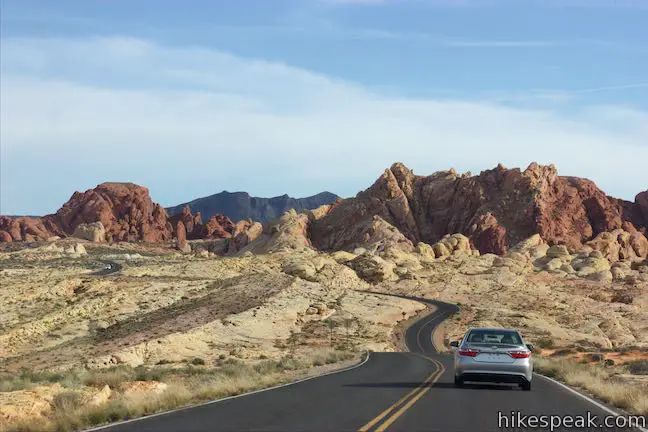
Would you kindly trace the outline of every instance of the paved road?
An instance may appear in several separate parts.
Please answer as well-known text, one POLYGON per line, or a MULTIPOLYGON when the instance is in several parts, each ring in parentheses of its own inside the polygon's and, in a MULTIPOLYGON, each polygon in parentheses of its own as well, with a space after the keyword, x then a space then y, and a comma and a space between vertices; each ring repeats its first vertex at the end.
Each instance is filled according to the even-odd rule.
POLYGON ((123 267, 122 265, 116 262, 107 260, 100 261, 104 264, 104 268, 91 274, 94 276, 106 276, 121 271, 123 267))
MULTIPOLYGON (((589 412, 602 418, 609 413, 557 384, 538 376, 534 379, 532 392, 524 392, 513 386, 467 386, 461 389, 453 388, 452 357, 437 353, 431 337, 434 328, 457 310, 456 306, 432 301, 438 307, 434 313, 418 321, 407 330, 405 339, 410 353, 371 353, 367 361, 359 366, 345 371, 279 388, 160 415, 103 429, 112 432, 267 431, 460 431, 475 432, 529 430, 524 428, 498 427, 498 411, 510 416, 511 411, 520 411, 524 415, 585 415, 589 412)), ((618 430, 600 428, 579 430, 618 430)))

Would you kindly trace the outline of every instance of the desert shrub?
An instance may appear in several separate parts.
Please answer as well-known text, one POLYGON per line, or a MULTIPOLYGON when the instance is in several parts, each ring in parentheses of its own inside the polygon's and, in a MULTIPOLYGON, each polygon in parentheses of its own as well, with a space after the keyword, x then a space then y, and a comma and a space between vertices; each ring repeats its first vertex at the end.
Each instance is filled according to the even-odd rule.
POLYGON ((83 396, 81 393, 74 391, 65 391, 55 395, 52 401, 52 409, 57 412, 67 412, 75 410, 83 404, 83 396))
POLYGON ((278 361, 278 367, 283 370, 296 370, 308 368, 309 364, 303 360, 298 359, 293 357, 287 357, 284 357, 278 361))
POLYGON ((162 381, 169 372, 169 369, 165 368, 150 368, 143 366, 139 366, 134 369, 134 380, 141 381, 162 381))
POLYGON ((572 360, 564 359, 553 359, 537 357, 534 363, 536 371, 542 374, 559 380, 571 385, 584 389, 603 401, 637 414, 644 415, 648 414, 648 395, 642 385, 628 382, 617 381, 609 370, 604 367, 580 364, 572 360))
POLYGON ((554 347, 555 345, 553 339, 547 336, 545 336, 540 338, 535 341, 535 345, 539 348, 546 349, 550 349, 554 347))
POLYGON ((276 362, 272 360, 265 360, 258 363, 253 366, 254 371, 262 375, 266 375, 274 373, 280 372, 281 370, 279 362, 276 362))
POLYGON ((120 400, 114 400, 102 405, 94 406, 90 406, 83 411, 82 417, 88 425, 94 426, 95 425, 99 425, 108 422, 113 422, 130 418, 129 408, 125 405, 123 400, 119 399, 120 400))
POLYGON ((573 348, 563 348, 565 349, 560 349, 555 351, 551 356, 558 357, 576 353, 576 350, 573 348))
POLYGON ((206 364, 205 360, 201 358, 195 358, 191 360, 190 363, 191 364, 195 366, 201 366, 206 364))
POLYGON ((352 358, 353 354, 347 351, 331 350, 324 350, 314 355, 312 363, 315 366, 320 366, 326 364, 330 364, 335 363, 352 358))
POLYGON ((648 360, 638 360, 636 361, 628 362, 626 365, 631 374, 638 375, 648 375, 648 360))
POLYGON ((76 387, 80 384, 82 372, 77 370, 70 370, 61 372, 41 371, 36 371, 24 368, 17 374, 7 375, 0 377, 0 392, 5 392, 28 389, 38 385, 44 385, 58 382, 64 387, 76 387))
POLYGON ((83 381, 85 385, 97 387, 102 387, 107 385, 111 388, 117 388, 122 383, 126 381, 132 381, 136 379, 137 375, 134 369, 128 366, 117 366, 109 368, 90 371, 83 381))

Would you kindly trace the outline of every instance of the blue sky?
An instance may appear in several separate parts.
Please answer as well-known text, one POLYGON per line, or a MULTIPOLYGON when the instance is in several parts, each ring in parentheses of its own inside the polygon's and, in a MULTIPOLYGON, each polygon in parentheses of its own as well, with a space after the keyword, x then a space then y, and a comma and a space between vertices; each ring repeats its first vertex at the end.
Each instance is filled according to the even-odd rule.
POLYGON ((449 168, 476 173, 500 163, 523 168, 532 161, 556 164, 561 174, 589 177, 610 194, 629 199, 648 186, 648 2, 640 0, 515 0, 413 0, 101 1, 2 0, 2 166, 0 208, 2 214, 41 214, 55 211, 76 190, 84 190, 104 181, 133 181, 149 187, 155 200, 167 206, 223 190, 245 190, 258 196, 309 195, 326 189, 348 197, 369 186, 382 170, 398 159, 422 175, 449 168))

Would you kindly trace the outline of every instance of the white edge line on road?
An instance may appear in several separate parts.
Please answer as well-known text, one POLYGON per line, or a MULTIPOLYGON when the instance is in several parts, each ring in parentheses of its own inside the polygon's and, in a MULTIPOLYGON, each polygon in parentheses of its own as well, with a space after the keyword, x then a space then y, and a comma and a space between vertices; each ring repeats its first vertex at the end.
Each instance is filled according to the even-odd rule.
POLYGON ((264 392, 286 387, 307 381, 319 378, 352 370, 360 367, 367 363, 370 357, 371 352, 368 351, 365 359, 358 364, 342 369, 329 372, 323 374, 305 378, 296 381, 283 384, 272 387, 261 389, 246 393, 235 395, 198 404, 175 409, 124 421, 112 423, 105 425, 89 429, 85 429, 84 432, 89 432, 102 430, 121 425, 140 421, 181 411, 208 405, 213 404, 264 392))
MULTIPOLYGON (((568 391, 578 396, 596 406, 606 412, 614 416, 619 417, 622 415, 601 403, 578 391, 558 381, 546 376, 539 374, 535 373, 533 374, 555 384, 568 391)), ((634 428, 642 432, 648 432, 648 430, 644 428, 637 426, 634 428)))

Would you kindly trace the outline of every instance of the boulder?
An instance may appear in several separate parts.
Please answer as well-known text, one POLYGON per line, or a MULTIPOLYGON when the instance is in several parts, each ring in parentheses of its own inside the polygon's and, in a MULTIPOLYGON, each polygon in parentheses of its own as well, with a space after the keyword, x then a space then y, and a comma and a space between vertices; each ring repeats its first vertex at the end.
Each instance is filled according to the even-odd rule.
POLYGON ((548 248, 546 255, 549 258, 557 258, 561 259, 565 258, 570 257, 570 253, 565 245, 555 245, 548 248))
POLYGON ((95 222, 86 224, 86 223, 79 224, 75 229, 73 236, 79 238, 90 241, 94 243, 102 243, 106 241, 106 231, 103 225, 99 220, 95 222))
POLYGON ((359 277, 370 283, 374 283, 391 280, 395 280, 394 265, 378 256, 364 254, 366 255, 361 255, 346 263, 350 267, 356 272, 359 277))
POLYGON ((297 258, 288 262, 283 265, 282 269, 285 273, 310 281, 317 281, 317 271, 312 261, 304 258, 301 259, 297 258))
POLYGON ((558 258, 554 258, 550 260, 544 265, 544 269, 548 271, 552 271, 559 270, 564 265, 564 261, 562 259, 558 258))
POLYGON ((423 242, 419 242, 416 246, 416 252, 421 255, 423 259, 428 260, 433 260, 436 258, 434 250, 429 244, 423 242))
POLYGON ((451 255, 451 252, 448 248, 444 243, 437 243, 432 246, 432 248, 434 252, 435 258, 441 258, 446 257, 451 255))
POLYGON ((331 256, 337 263, 342 264, 343 264, 356 258, 356 255, 345 251, 338 251, 333 253, 332 252, 331 256))
POLYGON ((111 396, 112 392, 111 388, 106 384, 100 391, 91 396, 90 400, 88 402, 89 405, 98 406, 107 403, 111 396))
POLYGON ((641 261, 648 256, 648 240, 643 233, 636 231, 630 232, 620 229, 601 233, 586 244, 598 255, 596 256, 604 257, 612 262, 622 260, 641 261))

